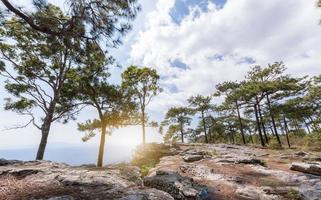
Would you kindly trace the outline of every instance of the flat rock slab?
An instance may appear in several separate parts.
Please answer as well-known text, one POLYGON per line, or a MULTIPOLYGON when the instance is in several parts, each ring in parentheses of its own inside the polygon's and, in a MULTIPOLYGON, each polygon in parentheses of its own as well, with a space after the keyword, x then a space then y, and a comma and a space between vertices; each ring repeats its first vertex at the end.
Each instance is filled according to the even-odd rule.
POLYGON ((2 166, 0 166, 0 199, 11 200, 23 199, 30 200, 107 200, 117 200, 121 199, 126 200, 175 200, 169 194, 163 191, 152 188, 142 187, 142 181, 139 168, 128 165, 107 166, 100 168, 89 166, 74 167, 62 164, 46 161, 40 161, 22 162, 1 160, 2 166), (1 193, 3 191, 6 193, 1 193))
POLYGON ((321 176, 321 162, 313 162, 309 163, 292 163, 290 169, 294 171, 298 171, 301 172, 315 175, 320 176, 321 176))
POLYGON ((183 160, 186 162, 193 162, 198 161, 204 158, 204 156, 202 155, 185 155, 184 157, 183 155, 183 160))

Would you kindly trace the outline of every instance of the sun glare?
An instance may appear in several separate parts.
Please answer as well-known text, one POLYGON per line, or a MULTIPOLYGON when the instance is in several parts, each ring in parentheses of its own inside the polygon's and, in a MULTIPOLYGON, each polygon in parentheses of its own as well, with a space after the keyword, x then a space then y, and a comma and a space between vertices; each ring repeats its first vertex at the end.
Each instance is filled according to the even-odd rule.
MULTIPOLYGON (((108 137, 106 141, 107 145, 116 145, 123 146, 127 148, 135 148, 139 145, 142 144, 142 131, 140 126, 131 126, 125 128, 119 129, 114 131, 112 135, 108 137)), ((162 142, 162 135, 158 133, 156 129, 151 128, 147 128, 147 135, 146 133, 147 142, 158 142, 158 143, 162 142)))

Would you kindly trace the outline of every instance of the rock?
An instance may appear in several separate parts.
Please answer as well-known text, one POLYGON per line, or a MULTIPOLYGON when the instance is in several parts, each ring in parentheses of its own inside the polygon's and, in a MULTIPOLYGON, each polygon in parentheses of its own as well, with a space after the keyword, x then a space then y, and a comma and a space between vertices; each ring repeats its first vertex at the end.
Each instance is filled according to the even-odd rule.
POLYGON ((239 147, 238 146, 228 145, 224 144, 219 146, 221 146, 221 148, 232 149, 239 149, 239 147))
POLYGON ((205 151, 201 151, 193 148, 189 148, 185 150, 180 153, 180 155, 184 156, 185 155, 204 155, 206 154, 205 151))
POLYGON ((303 157, 307 155, 307 153, 302 151, 297 151, 299 152, 295 152, 294 155, 298 157, 303 157))
POLYGON ((263 191, 267 194, 279 195, 283 195, 283 196, 287 194, 288 194, 288 192, 292 190, 296 191, 296 190, 290 187, 266 187, 268 188, 264 188, 263 191))
POLYGON ((316 179, 312 180, 308 180, 303 183, 302 187, 299 188, 299 192, 302 197, 303 200, 317 200, 321 199, 321 183, 320 179, 316 179))
POLYGON ((169 152, 171 152, 168 154, 173 155, 177 155, 179 152, 179 150, 175 148, 170 148, 169 152))
POLYGON ((264 153, 256 155, 256 157, 265 157, 271 155, 268 153, 264 153))
POLYGON ((314 161, 321 162, 321 157, 314 157, 310 158, 312 161, 314 161))
POLYGON ((193 162, 198 161, 204 158, 203 155, 185 155, 184 157, 183 155, 183 160, 186 162, 193 162))
POLYGON ((321 157, 315 156, 311 156, 307 155, 302 158, 306 161, 314 161, 321 162, 321 157))
POLYGON ((10 160, 0 159, 0 166, 4 166, 8 165, 19 164, 23 163, 23 161, 14 160, 10 160))
POLYGON ((236 195, 237 193, 242 199, 251 200, 278 200, 280 199, 279 196, 276 195, 266 194, 264 190, 265 190, 264 188, 251 186, 249 185, 247 185, 243 187, 239 187, 236 191, 236 195))
POLYGON ((247 164, 258 165, 265 166, 265 162, 259 159, 253 158, 244 158, 246 159, 241 159, 236 161, 237 164, 247 164))
POLYGON ((52 197, 44 199, 38 199, 32 198, 28 200, 75 200, 75 198, 71 196, 67 195, 69 196, 64 196, 52 197))
POLYGON ((118 199, 121 200, 174 200, 174 198, 167 193, 166 192, 155 189, 149 188, 146 188, 142 189, 136 189, 131 192, 128 192, 127 196, 118 199))
POLYGON ((235 160, 229 159, 218 159, 217 162, 220 163, 235 163, 235 160))
POLYGON ((149 199, 145 196, 141 194, 136 194, 138 195, 130 195, 122 198, 119 200, 147 200, 149 199))
POLYGON ((140 170, 140 168, 135 166, 121 164, 123 165, 117 165, 116 169, 118 168, 120 171, 120 175, 125 179, 134 182, 138 185, 143 185, 143 181, 141 177, 140 170))
POLYGON ((286 155, 282 155, 281 157, 280 155, 280 159, 289 159, 290 157, 286 155))
POLYGON ((59 197, 53 197, 46 200, 75 200, 74 197, 70 196, 61 196, 59 197))
POLYGON ((180 199, 184 200, 191 199, 199 200, 208 198, 208 195, 207 188, 198 184, 193 181, 193 179, 187 177, 183 177, 177 173, 175 172, 169 172, 160 170, 158 171, 157 171, 155 176, 149 177, 145 177, 144 181, 144 185, 146 186, 155 188, 166 192, 170 194, 175 199, 180 199))
POLYGON ((98 167, 94 164, 84 164, 79 166, 79 167, 88 168, 86 169, 95 168, 98 167))
POLYGON ((292 163, 291 167, 290 168, 291 170, 315 175, 320 176, 321 176, 321 162, 311 162, 309 163, 292 163))

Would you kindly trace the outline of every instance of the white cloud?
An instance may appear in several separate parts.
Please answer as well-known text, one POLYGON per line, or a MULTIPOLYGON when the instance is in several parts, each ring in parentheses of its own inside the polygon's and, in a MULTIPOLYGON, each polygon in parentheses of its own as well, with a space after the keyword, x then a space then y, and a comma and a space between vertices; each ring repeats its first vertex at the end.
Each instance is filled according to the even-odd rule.
POLYGON ((157 9, 149 14, 145 23, 145 29, 139 33, 130 53, 130 59, 133 63, 156 68, 163 77, 162 84, 166 91, 153 101, 150 109, 165 109, 170 106, 180 104, 191 95, 199 93, 208 94, 214 91, 215 84, 227 80, 243 79, 244 75, 251 65, 245 62, 246 58, 251 58, 255 60, 255 64, 264 65, 278 61, 284 61, 288 68, 288 72, 297 75, 314 75, 321 72, 321 59, 320 55, 321 47, 321 28, 319 21, 321 14, 314 1, 298 0, 271 0, 267 1, 247 0, 228 0, 223 8, 219 9, 213 4, 209 4, 208 11, 202 11, 197 8, 190 8, 190 14, 184 18, 180 24, 176 24, 171 18, 169 13, 174 6, 174 1, 166 0, 158 0, 157 9), (177 58, 189 66, 186 70, 171 66, 171 62, 177 58), (174 87, 178 90, 174 93, 170 89, 174 87), (201 13, 195 17, 195 12, 201 13))

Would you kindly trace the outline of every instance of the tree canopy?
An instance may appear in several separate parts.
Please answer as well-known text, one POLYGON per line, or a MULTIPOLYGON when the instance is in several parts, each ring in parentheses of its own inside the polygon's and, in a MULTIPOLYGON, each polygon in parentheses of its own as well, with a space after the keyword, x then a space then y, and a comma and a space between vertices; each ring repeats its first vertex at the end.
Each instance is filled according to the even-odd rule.
POLYGON ((50 10, 52 5, 43 0, 33 0, 32 2, 34 10, 29 10, 23 9, 23 5, 16 2, 14 3, 8 0, 1 0, 4 9, 0 11, 4 15, 0 19, 0 24, 6 24, 8 19, 14 16, 18 21, 28 25, 34 31, 53 36, 79 38, 90 40, 97 43, 103 41, 108 46, 115 46, 120 44, 122 35, 131 29, 130 21, 135 18, 136 15, 140 8, 136 0, 110 0, 106 1, 84 0, 65 0, 64 4, 67 8, 64 15, 58 15, 54 16, 45 14, 50 10), (57 26, 52 26, 53 22, 57 26))
MULTIPOLYGON (((42 131, 42 138, 38 150, 37 159, 43 159, 49 133, 52 122, 60 120, 66 122, 74 117, 79 110, 80 103, 78 98, 79 92, 77 89, 78 83, 82 76, 84 71, 93 69, 102 68, 107 62, 106 57, 95 42, 91 41, 82 41, 81 38, 50 36, 41 32, 35 31, 17 18, 13 18, 5 22, 5 24, 1 29, 1 36, 6 39, 0 42, 1 60, 4 61, 1 68, 1 75, 7 78, 5 86, 6 89, 14 98, 7 98, 6 109, 11 110, 23 115, 27 115, 31 118, 30 123, 42 131), (42 116, 36 118, 35 113, 41 112, 42 116)), ((65 17, 58 7, 49 4, 45 12, 39 12, 34 14, 40 17, 61 18, 65 17)), ((51 21, 46 23, 53 28, 58 26, 57 21, 51 21)))
POLYGON ((184 137, 185 139, 187 133, 186 126, 189 126, 192 120, 190 116, 191 112, 192 111, 188 108, 184 107, 171 107, 166 114, 165 119, 162 123, 162 126, 169 126, 167 131, 164 137, 165 141, 169 141, 172 139, 177 140, 179 134, 180 136, 181 142, 184 143, 184 137))
POLYGON ((136 66, 129 66, 122 74, 122 87, 132 96, 134 101, 136 101, 139 107, 140 111, 140 122, 142 126, 143 137, 142 137, 144 145, 146 142, 145 128, 146 126, 148 117, 146 112, 146 108, 150 103, 153 98, 161 92, 161 89, 159 85, 159 81, 160 77, 155 69, 147 68, 149 67, 140 68, 136 66))

